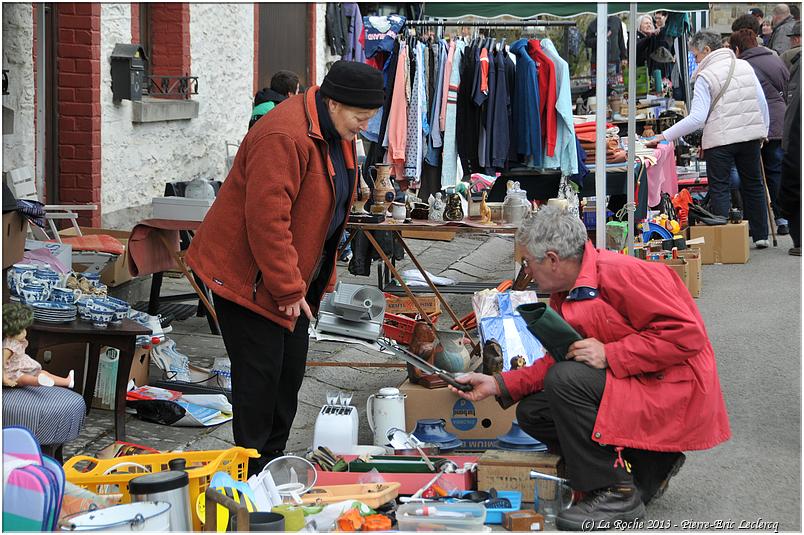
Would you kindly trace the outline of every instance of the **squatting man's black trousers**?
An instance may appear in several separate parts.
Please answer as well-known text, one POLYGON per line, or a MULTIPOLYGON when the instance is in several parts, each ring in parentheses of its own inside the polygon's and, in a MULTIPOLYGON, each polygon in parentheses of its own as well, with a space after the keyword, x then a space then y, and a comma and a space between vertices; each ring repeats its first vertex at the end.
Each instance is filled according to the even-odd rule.
MULTIPOLYGON (((563 456, 566 470, 565 475, 574 489, 586 492, 611 486, 622 481, 628 475, 623 468, 614 466, 618 458, 613 446, 604 446, 592 440, 595 421, 606 383, 606 371, 571 361, 557 362, 550 368, 545 378, 543 391, 528 396, 519 402, 516 413, 519 425, 524 431, 547 445, 551 452, 563 456)), ((677 457, 675 453, 654 452, 625 448, 622 453, 623 458, 631 464, 632 474, 640 488, 658 484, 657 478, 664 478, 677 457)))

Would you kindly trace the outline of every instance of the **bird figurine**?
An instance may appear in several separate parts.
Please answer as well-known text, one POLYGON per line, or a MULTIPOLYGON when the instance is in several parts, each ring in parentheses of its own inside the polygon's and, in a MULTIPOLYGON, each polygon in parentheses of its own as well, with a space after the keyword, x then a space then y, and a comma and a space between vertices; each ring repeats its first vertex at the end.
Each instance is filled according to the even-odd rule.
POLYGON ((496 373, 501 373, 503 370, 503 360, 502 349, 498 342, 494 340, 490 340, 485 343, 482 349, 483 361, 483 373, 487 375, 493 375, 496 373))

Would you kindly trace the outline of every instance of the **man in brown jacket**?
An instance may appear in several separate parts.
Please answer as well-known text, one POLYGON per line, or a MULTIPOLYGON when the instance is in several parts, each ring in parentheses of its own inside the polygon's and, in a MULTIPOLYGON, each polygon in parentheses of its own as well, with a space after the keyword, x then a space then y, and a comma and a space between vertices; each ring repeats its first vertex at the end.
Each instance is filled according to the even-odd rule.
POLYGON ((250 461, 249 475, 259 472, 268 461, 283 454, 297 408, 297 396, 304 376, 308 344, 308 327, 324 293, 334 287, 336 250, 347 218, 356 185, 356 136, 384 102, 383 79, 381 72, 362 63, 339 61, 334 64, 319 87, 313 86, 304 93, 290 98, 272 112, 270 120, 258 121, 245 137, 237 153, 233 167, 187 252, 187 262, 212 292, 222 334, 231 363, 233 407, 233 432, 236 445, 259 450, 261 457, 250 461))

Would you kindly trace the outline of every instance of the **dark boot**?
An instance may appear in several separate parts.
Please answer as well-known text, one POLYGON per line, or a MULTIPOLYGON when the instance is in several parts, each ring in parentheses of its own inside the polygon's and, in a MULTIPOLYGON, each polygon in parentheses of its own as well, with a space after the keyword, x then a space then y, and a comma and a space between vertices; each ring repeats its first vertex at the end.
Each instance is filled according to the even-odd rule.
POLYGON ((648 488, 639 487, 641 488, 643 501, 646 505, 653 499, 657 499, 661 497, 667 489, 670 479, 677 474, 685 462, 686 456, 682 453, 678 453, 668 469, 664 470, 664 475, 659 481, 657 486, 648 488))
POLYGON ((556 518, 556 526, 559 530, 568 531, 585 531, 607 529, 612 529, 616 521, 629 522, 644 517, 646 513, 640 492, 630 475, 615 485, 590 492, 578 503, 566 510, 559 512, 556 518))

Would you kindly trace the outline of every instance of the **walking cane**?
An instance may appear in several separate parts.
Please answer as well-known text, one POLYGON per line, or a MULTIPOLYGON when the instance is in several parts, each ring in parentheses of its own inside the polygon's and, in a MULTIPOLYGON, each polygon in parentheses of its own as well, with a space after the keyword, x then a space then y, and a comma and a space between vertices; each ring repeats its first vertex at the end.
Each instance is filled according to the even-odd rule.
POLYGON ((771 231, 772 237, 772 242, 774 247, 778 247, 775 224, 775 219, 772 211, 771 200, 767 183, 767 181, 764 169, 764 163, 760 154, 760 160, 761 170, 765 194, 766 198, 768 215, 769 225, 771 231))

